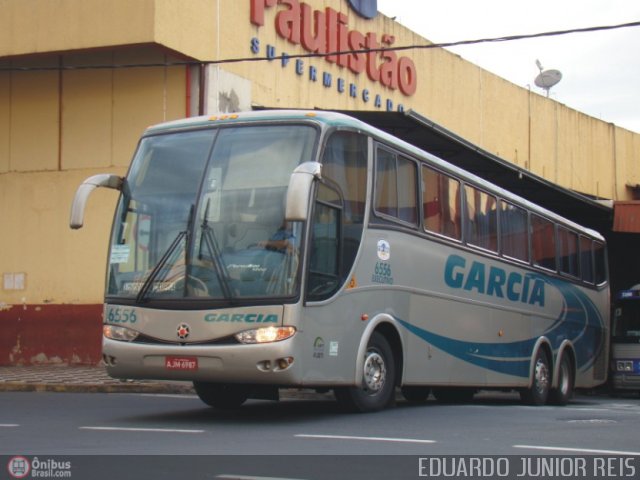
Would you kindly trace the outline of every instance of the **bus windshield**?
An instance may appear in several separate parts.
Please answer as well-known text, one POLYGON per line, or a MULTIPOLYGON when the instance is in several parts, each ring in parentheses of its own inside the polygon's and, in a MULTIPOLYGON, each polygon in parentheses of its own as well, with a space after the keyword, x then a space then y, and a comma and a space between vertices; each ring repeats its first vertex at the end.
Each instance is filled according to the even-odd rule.
POLYGON ((317 133, 313 127, 300 125, 243 126, 175 132, 143 138, 131 166, 116 213, 110 249, 106 297, 129 298, 137 303, 184 299, 223 302, 254 298, 296 296, 298 289, 297 280, 302 230, 301 222, 286 222, 284 216, 285 197, 290 176, 297 165, 313 158, 317 133))
POLYGON ((636 290, 622 292, 615 313, 613 338, 616 343, 640 343, 640 291, 636 290))

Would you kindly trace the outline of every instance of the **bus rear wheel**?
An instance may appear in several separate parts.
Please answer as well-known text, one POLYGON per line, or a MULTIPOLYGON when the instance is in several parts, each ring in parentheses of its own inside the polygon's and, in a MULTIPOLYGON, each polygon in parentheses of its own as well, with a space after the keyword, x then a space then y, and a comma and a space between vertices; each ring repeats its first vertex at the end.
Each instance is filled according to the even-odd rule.
POLYGON ((378 332, 374 332, 369 341, 365 354, 363 366, 361 387, 340 387, 333 390, 340 405, 349 411, 362 412, 370 412, 380 410, 392 404, 395 398, 395 363, 392 350, 386 338, 378 332))
POLYGON ((549 403, 556 405, 562 406, 566 405, 571 398, 573 393, 575 378, 573 367, 569 356, 565 352, 561 358, 558 374, 558 380, 557 387, 552 389, 549 393, 549 403))
POLYGON ((194 388, 199 398, 206 404, 212 407, 220 409, 234 409, 239 407, 248 399, 249 391, 247 387, 243 385, 229 384, 222 384, 203 382, 193 382, 194 388))
POLYGON ((549 395, 551 379, 548 356, 543 349, 539 349, 536 355, 535 359, 532 383, 530 387, 525 389, 520 392, 521 398, 523 402, 530 405, 539 406, 544 405, 547 401, 549 395))

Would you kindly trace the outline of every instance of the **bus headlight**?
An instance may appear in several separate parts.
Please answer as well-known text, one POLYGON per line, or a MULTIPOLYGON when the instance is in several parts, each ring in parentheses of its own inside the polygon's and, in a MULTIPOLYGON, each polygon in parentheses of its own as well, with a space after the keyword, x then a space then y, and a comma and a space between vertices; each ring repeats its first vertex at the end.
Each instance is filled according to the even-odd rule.
POLYGON ((139 334, 139 332, 130 329, 125 327, 110 325, 103 325, 103 335, 107 338, 115 340, 122 341, 131 342, 136 339, 139 334))
POLYGON ((288 326, 284 327, 272 327, 267 327, 249 330, 241 332, 235 335, 235 337, 240 343, 247 344, 269 343, 281 341, 291 337, 295 334, 296 330, 295 327, 288 326))

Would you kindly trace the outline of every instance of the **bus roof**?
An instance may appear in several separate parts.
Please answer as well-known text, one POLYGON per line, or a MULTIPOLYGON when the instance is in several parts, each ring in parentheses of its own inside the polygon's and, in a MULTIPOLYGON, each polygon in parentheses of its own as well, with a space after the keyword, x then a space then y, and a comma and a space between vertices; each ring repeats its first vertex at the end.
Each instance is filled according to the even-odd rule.
POLYGON ((431 164, 461 179, 497 195, 506 200, 522 206, 535 213, 543 215, 566 226, 604 242, 604 237, 595 230, 582 226, 518 195, 502 188, 472 173, 454 165, 436 156, 367 123, 343 113, 320 110, 259 110, 235 113, 225 113, 193 117, 166 122, 148 127, 146 134, 158 134, 178 130, 220 125, 271 122, 305 121, 323 125, 327 128, 336 127, 353 129, 367 134, 415 157, 428 160, 431 164))

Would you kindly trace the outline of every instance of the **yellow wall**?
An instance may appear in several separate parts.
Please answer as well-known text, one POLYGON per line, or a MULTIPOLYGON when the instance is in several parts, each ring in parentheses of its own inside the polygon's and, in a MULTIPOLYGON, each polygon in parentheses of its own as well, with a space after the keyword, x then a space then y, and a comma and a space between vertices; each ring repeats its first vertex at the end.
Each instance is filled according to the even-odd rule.
MULTIPOLYGON (((149 68, 39 72, 0 73, 0 219, 3 234, 0 243, 0 282, 5 273, 26 274, 26 288, 22 290, 3 290, 0 283, 0 304, 83 303, 99 303, 102 296, 108 236, 117 194, 110 190, 98 190, 90 199, 86 214, 86 227, 80 231, 71 231, 68 226, 70 204, 77 186, 88 176, 103 172, 125 173, 140 134, 151 124, 184 116, 186 108, 185 91, 185 67, 149 68)), ((116 63, 165 60, 165 54, 149 47, 131 51, 105 52, 50 58, 47 62, 62 62, 66 65, 80 65, 98 62, 116 63)))
MULTIPOLYGON (((529 90, 515 85, 482 69, 443 49, 422 49, 397 53, 412 58, 418 69, 419 81, 417 93, 410 98, 370 81, 365 74, 355 75, 345 68, 330 64, 320 58, 304 59, 305 69, 312 65, 321 73, 330 72, 334 80, 344 78, 346 84, 356 83, 359 93, 364 88, 393 101, 394 109, 398 104, 418 112, 486 150, 563 186, 587 194, 602 198, 622 200, 631 198, 631 192, 625 185, 627 175, 636 175, 640 157, 638 149, 639 135, 586 115, 529 90)), ((336 87, 324 88, 320 81, 314 83, 296 73, 292 61, 285 67, 276 59, 270 62, 251 62, 227 64, 223 68, 252 81, 252 102, 260 106, 376 110, 373 105, 337 92, 336 87)), ((265 8, 265 26, 260 27, 250 24, 249 2, 220 1, 219 58, 257 57, 266 55, 266 45, 273 45, 278 56, 285 52, 290 55, 307 53, 301 46, 292 44, 277 35, 275 28, 276 13, 284 10, 284 6, 265 8), (253 37, 260 39, 261 51, 257 56, 250 51, 250 42, 253 37)), ((331 7, 348 15, 348 29, 363 32, 387 33, 396 37, 395 45, 426 45, 428 41, 381 14, 374 20, 363 20, 348 8, 346 0, 308 2, 317 10, 331 7)))
MULTIPOLYGON (((628 190, 627 185, 631 185, 636 186, 640 184, 640 135, 622 129, 614 128, 616 149, 615 151, 617 182, 618 191, 624 189, 628 190)), ((620 195, 619 198, 624 198, 620 195)))
MULTIPOLYGON (((214 21, 218 0, 46 0, 2 0, 0 4, 0 57, 50 52, 59 52, 129 45, 158 43, 188 56, 204 59, 214 54, 215 25, 214 21)), ((228 4, 236 6, 239 2, 233 0, 228 4)))
MULTIPOLYGON (((79 170, 60 172, 41 172, 28 174, 6 173, 0 176, 0 216, 3 220, 2 252, 0 258, 1 273, 24 273, 26 277, 26 290, 2 291, 0 303, 12 304, 75 303, 99 303, 103 292, 103 281, 110 221, 117 196, 114 191, 97 191, 90 201, 87 209, 86 226, 82 231, 72 231, 68 228, 69 206, 76 188, 85 177, 98 171, 79 170)), ((108 170, 123 174, 124 168, 108 170)))
MULTIPOLYGON (((277 55, 307 53, 276 35, 274 21, 282 6, 267 8, 263 27, 250 24, 248 0, 0 0, 0 67, 55 67, 49 71, 0 71, 0 226, 0 274, 26 274, 25 290, 0 290, 0 304, 101 303, 109 228, 117 195, 111 190, 98 190, 89 201, 84 230, 68 230, 68 211, 75 188, 85 178, 98 172, 125 173, 139 136, 148 125, 185 116, 187 109, 187 70, 186 66, 59 70, 55 66, 117 65, 266 56, 266 44, 274 45, 277 55), (251 38, 260 39, 261 53, 251 53, 251 38)), ((418 70, 418 91, 409 98, 320 58, 304 59, 304 75, 296 74, 293 60, 284 68, 279 60, 225 64, 219 69, 249 81, 251 98, 242 104, 281 107, 371 110, 377 93, 385 100, 413 109, 486 150, 565 187, 604 198, 626 200, 632 197, 627 184, 640 184, 640 135, 595 119, 500 78, 442 49, 425 49, 397 53, 412 58, 418 70), (357 86, 358 99, 337 92, 337 78, 357 86), (316 66, 320 80, 312 83, 308 78, 308 67, 316 66), (322 86, 322 73, 332 74, 332 88, 322 86), (365 104, 360 95, 365 88, 371 92, 371 100, 365 104)), ((306 0, 316 11, 330 7, 348 16, 348 29, 395 36, 395 46, 430 43, 383 15, 373 20, 360 19, 349 7, 346 0, 306 0)), ((215 83, 208 95, 216 99, 215 83)))
POLYGON ((57 1, 43 0, 5 0, 0 3, 0 56, 19 55, 47 52, 53 52, 102 47, 109 45, 125 45, 151 42, 153 40, 154 20, 154 0, 61 0, 57 1))

